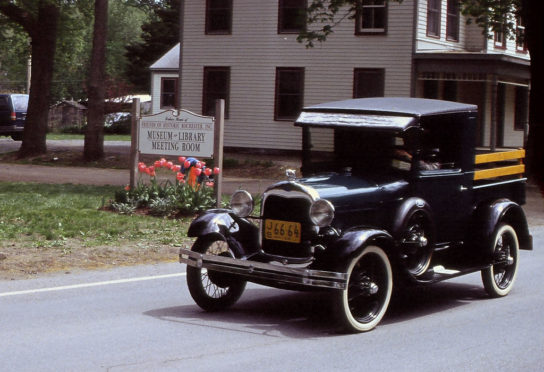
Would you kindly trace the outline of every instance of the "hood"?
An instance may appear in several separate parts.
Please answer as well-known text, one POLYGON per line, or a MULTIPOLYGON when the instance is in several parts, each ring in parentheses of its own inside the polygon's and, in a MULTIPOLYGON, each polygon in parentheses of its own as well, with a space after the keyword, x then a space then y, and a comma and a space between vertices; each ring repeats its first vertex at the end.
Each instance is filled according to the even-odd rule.
POLYGON ((387 213, 400 203, 407 193, 409 183, 398 175, 389 175, 355 176, 348 173, 341 174, 335 173, 330 173, 289 181, 284 181, 271 186, 265 193, 271 191, 275 192, 279 190, 288 192, 293 191, 302 192, 310 196, 311 200, 325 199, 332 203, 335 209, 335 217, 332 226, 342 229, 355 226, 381 226, 391 218, 387 213))
POLYGON ((307 193, 315 200, 320 198, 329 200, 336 208, 351 207, 359 206, 377 203, 381 203, 396 199, 405 194, 404 190, 408 187, 408 183, 404 178, 387 175, 376 175, 365 177, 351 175, 350 173, 341 174, 335 173, 327 173, 299 179, 295 181, 283 181, 269 187, 267 191, 274 189, 282 189, 288 191, 293 191, 297 190, 307 193))

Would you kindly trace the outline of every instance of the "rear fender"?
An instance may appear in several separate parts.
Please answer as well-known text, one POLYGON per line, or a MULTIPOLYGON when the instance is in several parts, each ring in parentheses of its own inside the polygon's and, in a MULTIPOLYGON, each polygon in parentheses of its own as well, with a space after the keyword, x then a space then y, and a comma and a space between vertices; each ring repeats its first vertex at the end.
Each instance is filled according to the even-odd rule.
POLYGON ((189 227, 187 235, 190 237, 201 237, 211 235, 218 235, 228 242, 236 257, 243 257, 259 251, 258 227, 245 218, 241 218, 232 213, 232 211, 225 209, 213 209, 205 212, 194 219, 189 227))
POLYGON ((475 229, 473 232, 473 238, 475 242, 483 242, 486 247, 490 246, 492 237, 497 225, 502 222, 511 225, 516 232, 519 241, 520 249, 528 250, 532 250, 532 238, 529 232, 528 226, 525 214, 521 206, 514 202, 508 199, 500 199, 479 206, 475 213, 475 229))
POLYGON ((405 231, 407 222, 416 212, 424 215, 428 223, 431 230, 431 233, 434 237, 435 228, 433 222, 434 220, 431 208, 425 200, 417 197, 406 199, 398 209, 393 220, 393 224, 391 230, 392 235, 395 239, 399 239, 405 231))

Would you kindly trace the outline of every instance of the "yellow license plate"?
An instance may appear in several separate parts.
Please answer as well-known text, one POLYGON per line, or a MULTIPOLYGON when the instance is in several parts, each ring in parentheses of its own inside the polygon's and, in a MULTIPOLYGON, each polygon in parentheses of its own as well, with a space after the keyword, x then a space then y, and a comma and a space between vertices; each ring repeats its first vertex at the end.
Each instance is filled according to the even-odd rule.
POLYGON ((278 220, 266 219, 265 222, 265 228, 264 230, 265 238, 269 240, 275 240, 293 243, 300 243, 301 239, 301 224, 297 222, 291 222, 278 220))

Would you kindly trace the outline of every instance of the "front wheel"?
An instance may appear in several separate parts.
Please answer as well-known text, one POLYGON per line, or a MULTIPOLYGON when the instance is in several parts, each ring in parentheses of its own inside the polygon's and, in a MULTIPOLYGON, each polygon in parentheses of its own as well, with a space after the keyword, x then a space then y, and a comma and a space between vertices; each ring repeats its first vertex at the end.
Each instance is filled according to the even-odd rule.
POLYGON ((383 249, 377 246, 367 246, 349 262, 347 271, 348 277, 348 285, 346 289, 338 292, 334 299, 335 313, 342 328, 349 332, 364 332, 369 331, 376 327, 383 317, 388 307, 391 297, 393 286, 393 276, 390 261, 383 249))
POLYGON ((499 224, 495 231, 492 241, 492 260, 493 262, 491 266, 481 271, 482 280, 486 291, 491 297, 499 297, 506 296, 511 290, 516 279, 519 260, 519 245, 516 232, 509 224, 499 224))
MULTIPOLYGON (((198 268, 187 266, 187 282, 190 294, 196 303, 203 309, 209 311, 217 311, 225 309, 233 305, 241 296, 246 286, 246 282, 226 273, 218 272, 202 268, 198 268)), ((226 241, 218 238, 198 238, 192 247, 192 251, 209 255, 215 255, 227 257, 234 257, 226 241)))

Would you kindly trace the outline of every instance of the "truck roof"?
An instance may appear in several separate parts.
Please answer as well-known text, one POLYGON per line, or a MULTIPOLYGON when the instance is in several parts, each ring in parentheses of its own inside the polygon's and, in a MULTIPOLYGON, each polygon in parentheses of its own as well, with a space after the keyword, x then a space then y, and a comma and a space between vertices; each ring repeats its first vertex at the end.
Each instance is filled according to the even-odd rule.
POLYGON ((305 107, 295 123, 296 126, 308 125, 324 127, 354 127, 395 130, 403 130, 418 123, 416 118, 427 116, 461 113, 477 113, 477 105, 466 104, 448 101, 418 98, 392 97, 380 97, 378 98, 369 98, 353 99, 331 102, 305 107))

